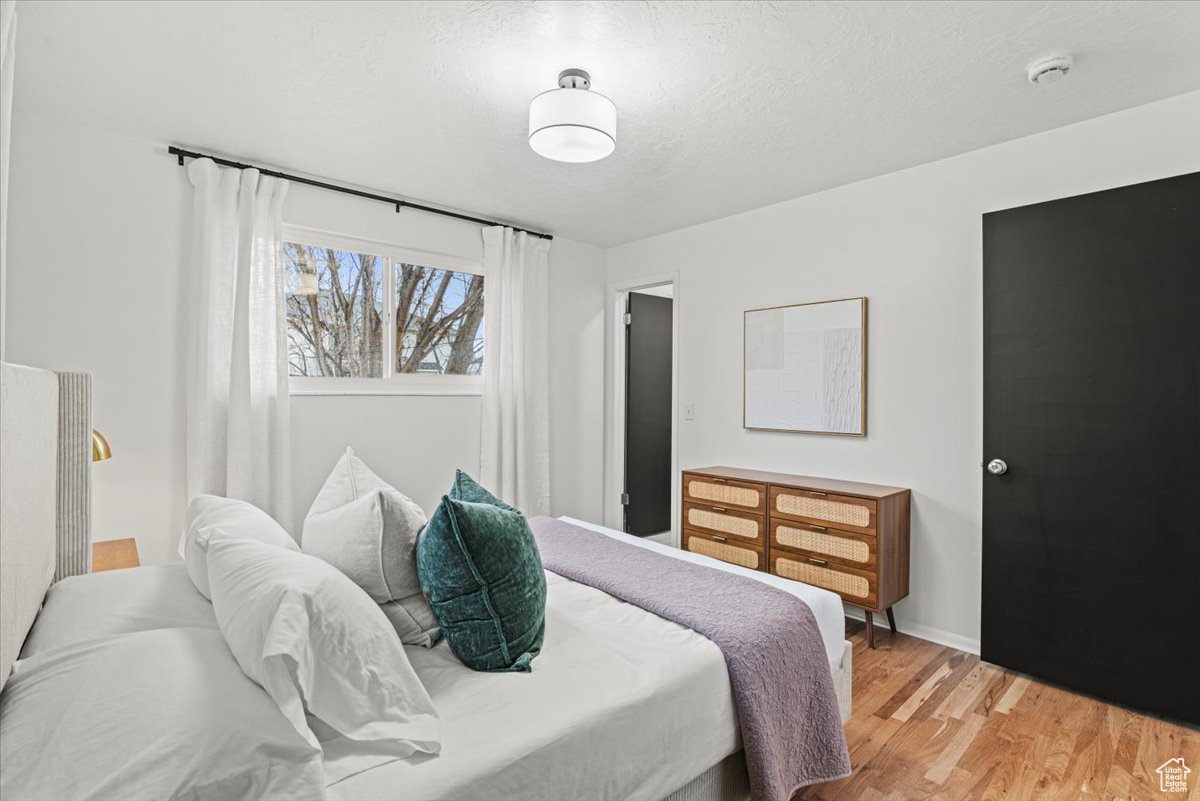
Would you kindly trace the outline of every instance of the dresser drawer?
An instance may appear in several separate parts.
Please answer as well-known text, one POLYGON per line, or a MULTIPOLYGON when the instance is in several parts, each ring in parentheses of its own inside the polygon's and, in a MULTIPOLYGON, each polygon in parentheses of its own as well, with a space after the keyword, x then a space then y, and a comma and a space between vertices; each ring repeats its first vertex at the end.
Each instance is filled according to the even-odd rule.
POLYGON ((685 550, 703 555, 751 569, 765 571, 767 567, 764 549, 741 543, 720 535, 713 535, 685 529, 683 533, 683 546, 685 550))
POLYGON ((683 477, 683 486, 682 499, 711 506, 716 506, 754 512, 761 514, 765 512, 767 489, 765 484, 695 474, 685 473, 683 477))
POLYGON ((853 568, 815 557, 809 557, 783 552, 772 552, 770 561, 770 573, 836 592, 846 601, 866 608, 875 609, 877 598, 877 577, 875 573, 853 568))
POLYGON ((770 536, 771 548, 795 552, 805 556, 813 556, 827 561, 836 562, 870 572, 877 571, 877 542, 875 536, 850 532, 777 518, 772 518, 770 525, 770 536))
POLYGON ((877 504, 875 500, 771 485, 770 490, 770 515, 861 533, 874 534, 876 530, 877 504))
POLYGON ((708 506, 685 502, 683 506, 683 527, 706 533, 727 537, 728 539, 763 547, 766 541, 765 520, 763 515, 717 506, 708 506))

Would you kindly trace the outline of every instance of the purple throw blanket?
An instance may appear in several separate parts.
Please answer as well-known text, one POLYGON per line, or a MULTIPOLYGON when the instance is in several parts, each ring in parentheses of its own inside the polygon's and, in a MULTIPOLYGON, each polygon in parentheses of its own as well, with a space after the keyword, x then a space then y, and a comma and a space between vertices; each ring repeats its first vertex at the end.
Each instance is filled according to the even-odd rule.
POLYGON ((545 569, 593 587, 654 614, 690 628, 715 643, 725 656, 735 702, 754 801, 789 801, 802 786, 846 777, 850 772, 849 757, 823 640, 811 609, 800 599, 756 580, 672 558, 552 518, 537 517, 530 520, 545 569))

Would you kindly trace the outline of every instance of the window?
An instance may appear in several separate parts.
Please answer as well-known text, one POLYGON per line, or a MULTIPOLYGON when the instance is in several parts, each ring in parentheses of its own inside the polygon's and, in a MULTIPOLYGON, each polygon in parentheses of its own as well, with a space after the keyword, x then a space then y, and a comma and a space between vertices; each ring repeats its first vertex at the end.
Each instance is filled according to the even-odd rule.
POLYGON ((483 276, 410 264, 396 264, 396 299, 398 347, 395 369, 397 373, 430 373, 460 375, 479 375, 482 367, 483 349, 483 276))
POLYGON ((293 393, 379 393, 478 394, 484 355, 483 324, 485 280, 477 264, 449 257, 405 251, 387 245, 286 227, 283 252, 286 290, 288 368, 293 393))
POLYGON ((286 241, 284 245, 284 264, 289 291, 287 302, 289 376, 338 378, 349 377, 382 377, 384 329, 382 262, 377 256, 286 241))

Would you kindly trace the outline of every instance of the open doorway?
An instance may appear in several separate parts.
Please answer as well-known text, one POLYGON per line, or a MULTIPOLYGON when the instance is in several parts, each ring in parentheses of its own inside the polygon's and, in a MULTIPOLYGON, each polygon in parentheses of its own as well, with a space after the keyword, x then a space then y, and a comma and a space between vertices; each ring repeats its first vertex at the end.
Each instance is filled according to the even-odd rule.
POLYGON ((676 500, 674 496, 675 451, 676 297, 674 281, 617 290, 618 322, 614 345, 616 401, 613 450, 616 484, 619 491, 618 527, 630 534, 672 544, 676 500))

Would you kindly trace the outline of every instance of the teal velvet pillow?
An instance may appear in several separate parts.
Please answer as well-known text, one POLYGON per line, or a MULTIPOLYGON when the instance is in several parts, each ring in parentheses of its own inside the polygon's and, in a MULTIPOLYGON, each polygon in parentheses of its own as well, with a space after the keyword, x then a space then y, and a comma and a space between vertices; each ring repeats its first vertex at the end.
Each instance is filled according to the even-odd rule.
POLYGON ((456 500, 487 504, 515 512, 520 511, 505 503, 479 484, 465 472, 457 469, 455 480, 448 494, 450 498, 456 500))
MULTIPOLYGON (((477 671, 529 671, 531 661, 540 651, 544 633, 546 586, 540 555, 525 516, 506 505, 460 500, 449 495, 444 496, 417 543, 417 571, 437 622, 453 653, 467 666, 477 671)), ((457 479, 452 492, 462 490, 457 479)), ((492 497, 471 480, 472 485, 492 497)))

